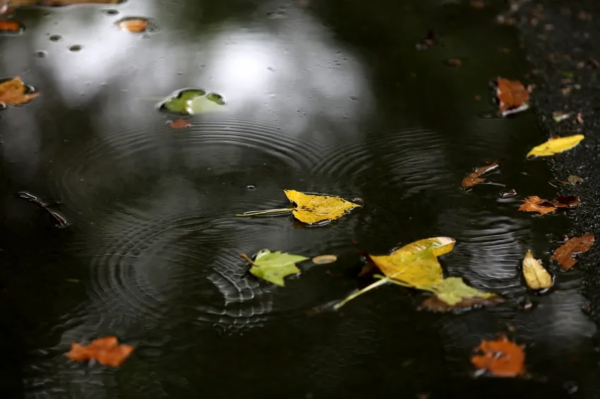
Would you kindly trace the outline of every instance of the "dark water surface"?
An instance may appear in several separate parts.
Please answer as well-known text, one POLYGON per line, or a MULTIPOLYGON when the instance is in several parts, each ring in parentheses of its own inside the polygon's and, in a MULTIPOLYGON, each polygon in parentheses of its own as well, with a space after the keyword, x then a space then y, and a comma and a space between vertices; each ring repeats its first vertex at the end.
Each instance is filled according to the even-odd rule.
POLYGON ((478 115, 491 109, 488 81, 497 75, 521 79, 528 71, 515 29, 494 24, 499 8, 474 9, 466 4, 419 0, 397 2, 353 0, 253 1, 242 0, 198 1, 131 0, 121 5, 18 10, 16 18, 25 25, 25 34, 0 37, 0 77, 20 76, 43 94, 26 106, 9 108, 0 114, 4 224, 0 278, 2 378, 7 397, 58 398, 329 398, 396 397, 560 397, 568 394, 590 398, 598 384, 594 326, 583 313, 578 272, 558 273, 553 290, 538 296, 525 289, 518 266, 528 248, 546 262, 569 225, 563 215, 539 217, 515 211, 525 195, 555 196, 546 162, 524 160, 529 149, 545 140, 532 111, 506 119, 483 119, 478 115), (439 234, 457 239, 456 249, 441 259, 446 276, 462 276, 474 287, 503 294, 510 300, 500 306, 458 314, 435 314, 417 310, 425 295, 395 286, 383 287, 348 304, 341 312, 307 313, 341 299, 360 286, 361 251, 383 254, 400 244, 439 234), (365 207, 326 227, 303 228, 286 217, 251 219, 233 217, 238 212, 287 206, 282 188, 363 198, 365 207), (474 378, 469 356, 480 341, 508 331, 517 342, 526 344, 528 379, 474 378), (307 267, 283 289, 254 278, 239 253, 253 254, 262 247, 306 255, 337 254, 336 264, 307 267), (193 127, 177 130, 168 126, 173 117, 156 112, 157 102, 179 89, 192 87, 221 94, 227 103, 216 111, 188 118, 193 127), (114 334, 137 350, 118 370, 72 362, 64 356, 72 341, 83 342, 114 334), (473 168, 498 157, 502 169, 469 193, 460 189, 461 179, 473 168), (133 15, 150 18, 156 29, 143 35, 118 30, 114 22, 133 15), (19 197, 21 190, 40 196, 70 222, 60 230, 50 212, 19 197), (414 48, 433 28, 440 42, 424 52, 414 48), (520 196, 501 200, 498 193, 514 187, 520 196), (447 67, 446 58, 463 57, 462 67, 447 67))

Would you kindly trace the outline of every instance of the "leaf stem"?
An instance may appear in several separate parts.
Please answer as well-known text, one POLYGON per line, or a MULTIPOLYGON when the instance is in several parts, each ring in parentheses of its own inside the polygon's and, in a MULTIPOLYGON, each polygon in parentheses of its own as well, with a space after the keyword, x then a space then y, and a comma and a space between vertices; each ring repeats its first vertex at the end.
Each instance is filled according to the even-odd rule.
POLYGON ((259 265, 256 265, 252 259, 245 254, 241 253, 243 254, 239 254, 239 256, 240 256, 246 260, 253 266, 259 267, 257 266, 259 265))
POLYGON ((418 287, 402 282, 402 281, 391 278, 383 276, 383 275, 376 274, 372 276, 375 278, 382 279, 388 279, 391 283, 399 285, 407 288, 411 288, 434 293, 437 293, 437 291, 431 288, 423 287, 418 287))
POLYGON ((283 208, 279 209, 274 209, 262 211, 251 211, 245 212, 241 214, 234 215, 240 217, 255 216, 268 214, 275 213, 282 213, 291 212, 295 209, 293 208, 283 208))
POLYGON ((386 277, 385 277, 380 280, 354 293, 350 295, 340 302, 333 306, 334 310, 338 310, 347 303, 352 300, 365 293, 386 283, 390 281, 390 279, 386 277))

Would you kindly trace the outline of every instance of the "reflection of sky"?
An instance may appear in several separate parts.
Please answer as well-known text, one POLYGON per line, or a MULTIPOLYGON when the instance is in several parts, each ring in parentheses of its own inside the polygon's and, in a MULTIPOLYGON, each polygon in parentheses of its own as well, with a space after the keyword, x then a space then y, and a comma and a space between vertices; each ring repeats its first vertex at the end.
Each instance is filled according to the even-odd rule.
MULTIPOLYGON (((56 26, 54 18, 43 19, 35 31, 63 34, 63 41, 56 43, 50 42, 45 35, 35 35, 35 47, 49 50, 48 64, 63 99, 70 106, 77 106, 101 91, 112 99, 105 104, 105 115, 98 115, 98 119, 122 114, 124 109, 130 109, 132 122, 142 109, 154 107, 157 99, 185 87, 199 87, 222 94, 227 101, 229 111, 239 111, 253 119, 284 124, 294 136, 303 133, 314 125, 313 118, 326 118, 332 125, 347 130, 356 126, 370 109, 370 96, 365 75, 355 57, 348 52, 339 50, 328 31, 301 9, 292 10, 294 24, 286 20, 268 20, 268 24, 255 24, 250 27, 238 21, 225 22, 218 30, 200 32, 195 34, 171 27, 176 21, 161 17, 162 30, 145 37, 120 31, 112 23, 126 14, 111 17, 85 8, 59 11, 64 15, 56 26), (66 49, 75 43, 84 46, 80 53, 69 53, 66 49), (71 32, 88 32, 76 38, 71 32)), ((159 12, 151 1, 135 3, 135 15, 153 15, 159 12)))

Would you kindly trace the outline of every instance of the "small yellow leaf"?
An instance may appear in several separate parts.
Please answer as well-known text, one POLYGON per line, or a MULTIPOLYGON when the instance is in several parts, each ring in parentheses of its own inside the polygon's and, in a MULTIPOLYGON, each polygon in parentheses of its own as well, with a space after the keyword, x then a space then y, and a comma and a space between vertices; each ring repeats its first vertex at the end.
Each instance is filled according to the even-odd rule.
POLYGON ((534 258, 530 250, 526 254, 522 264, 523 268, 523 274, 528 286, 532 289, 536 290, 550 288, 552 285, 552 278, 545 268, 541 265, 539 261, 534 258))
POLYGON ((312 195, 303 193, 293 190, 284 190, 285 194, 289 200, 295 203, 296 207, 293 211, 294 217, 300 221, 308 224, 312 224, 327 221, 331 221, 339 218, 352 209, 356 207, 360 207, 360 205, 350 202, 338 197, 319 195, 312 195))
POLYGON ((443 278, 443 272, 441 267, 434 252, 433 245, 428 248, 416 252, 398 251, 386 256, 370 256, 375 265, 382 271, 384 275, 392 279, 402 282, 419 289, 428 289, 441 283, 443 278))
POLYGON ((571 136, 552 139, 544 143, 533 148, 527 155, 527 157, 534 156, 549 156, 566 151, 575 147, 584 139, 584 135, 578 135, 571 136))
POLYGON ((418 253, 416 252, 422 251, 431 247, 435 256, 440 256, 445 254, 453 250, 456 241, 452 238, 448 237, 434 237, 430 238, 419 240, 406 245, 395 251, 390 255, 395 255, 401 252, 418 253))

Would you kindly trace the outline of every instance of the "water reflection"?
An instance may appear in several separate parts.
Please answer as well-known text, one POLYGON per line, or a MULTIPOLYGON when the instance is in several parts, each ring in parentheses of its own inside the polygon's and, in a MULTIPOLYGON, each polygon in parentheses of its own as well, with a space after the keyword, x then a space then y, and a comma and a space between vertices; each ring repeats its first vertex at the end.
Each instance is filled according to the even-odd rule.
MULTIPOLYGON (((519 198, 498 199, 498 191, 512 187, 521 195, 553 196, 545 164, 524 161, 524 151, 539 140, 534 116, 525 114, 514 119, 482 120, 473 98, 497 73, 523 74, 522 61, 491 50, 516 42, 516 35, 476 18, 459 5, 441 7, 414 2, 392 6, 347 0, 294 4, 275 1, 260 5, 247 2, 182 2, 179 8, 161 1, 131 1, 119 7, 119 15, 94 7, 18 13, 29 30, 21 37, 1 38, 0 47, 24 79, 39 86, 43 95, 25 107, 3 112, 0 124, 5 132, 3 149, 13 192, 25 189, 65 202, 65 217, 73 224, 58 235, 49 232, 18 203, 10 202, 8 225, 18 232, 9 241, 10 248, 27 248, 22 242, 36 242, 35 254, 12 249, 22 268, 6 284, 19 316, 37 326, 22 332, 31 361, 24 367, 31 395, 89 397, 89 392, 124 397, 237 397, 324 396, 387 395, 400 385, 410 398, 443 385, 452 377, 470 375, 469 352, 481 339, 505 330, 510 323, 519 339, 531 346, 532 365, 551 357, 555 365, 575 355, 585 358, 574 369, 589 363, 590 337, 596 330, 577 309, 583 300, 561 278, 552 293, 538 298, 525 290, 517 267, 527 248, 548 254, 550 237, 560 236, 567 225, 562 217, 535 218, 515 213, 519 198), (423 296, 398 287, 385 287, 352 303, 342 313, 306 314, 356 289, 361 251, 384 253, 399 244, 439 234, 457 238, 456 250, 442 259, 446 274, 465 277, 473 286, 507 295, 507 304, 462 315, 435 315, 415 311, 423 296), (237 219, 235 213, 285 206, 284 188, 365 198, 365 208, 325 228, 301 228, 289 218, 237 219), (252 278, 238 253, 252 253, 264 247, 312 256, 333 252, 338 262, 307 268, 283 290, 252 278), (118 372, 93 368, 87 373, 61 356, 70 343, 113 333, 139 349, 118 372), (225 95, 224 112, 192 116, 190 129, 172 130, 154 106, 167 95, 190 86, 225 95), (459 189, 460 181, 471 168, 492 157, 501 159, 501 172, 469 193, 459 189), (115 28, 114 21, 132 15, 153 18, 160 30, 137 36, 115 28), (447 45, 416 54, 413 45, 434 24, 443 31, 447 45), (445 68, 443 59, 470 54, 461 68, 445 68), (536 303, 533 310, 525 313, 516 304, 525 297, 536 303), (77 288, 64 289, 66 279, 82 281, 77 288), (533 344, 550 348, 545 359, 533 344), (47 51, 47 57, 31 60, 35 51, 47 51), (22 302, 21 292, 40 292, 22 302), (61 35, 62 41, 50 41, 50 35, 61 35), (236 384, 230 384, 234 363, 236 384)), ((540 366, 541 373, 572 379, 571 373, 562 374, 540 366)))

